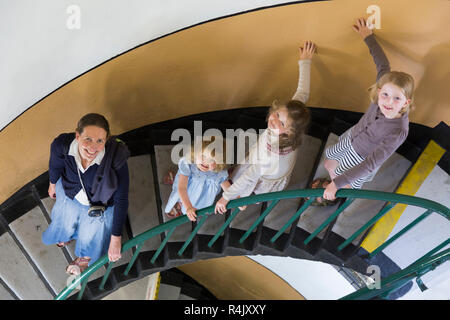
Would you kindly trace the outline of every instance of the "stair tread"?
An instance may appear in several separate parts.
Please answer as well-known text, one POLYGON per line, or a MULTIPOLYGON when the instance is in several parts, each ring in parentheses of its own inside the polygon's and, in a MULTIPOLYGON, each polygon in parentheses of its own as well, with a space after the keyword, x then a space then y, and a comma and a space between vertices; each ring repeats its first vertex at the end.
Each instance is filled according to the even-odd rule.
POLYGON ((6 288, 5 289, 1 283, 0 284, 0 301, 15 300, 16 300, 6 288))
POLYGON ((30 264, 14 241, 10 234, 6 233, 0 236, 0 252, 4 252, 4 259, 0 259, 0 276, 9 287, 21 299, 41 300, 46 299, 52 299, 53 297, 30 264))
MULTIPOLYGON (((133 236, 134 237, 147 230, 160 224, 159 221, 154 188, 153 175, 150 155, 146 154, 129 158, 128 163, 130 174, 129 201, 128 215, 133 236)), ((159 235, 147 240, 142 249, 142 250, 147 251, 154 250, 159 247, 161 241, 159 235)))
POLYGON ((158 299, 156 300, 178 300, 181 291, 180 287, 167 284, 163 283, 160 283, 160 285, 158 295, 158 299))
POLYGON ((64 267, 67 265, 67 261, 59 248, 54 245, 50 246, 43 244, 41 240, 42 232, 48 228, 48 224, 39 207, 35 207, 26 214, 17 219, 9 225, 11 229, 21 244, 28 253, 38 267, 40 271, 56 293, 60 291, 67 285, 67 275, 64 271, 64 267), (59 272, 61 268, 63 271, 59 272))

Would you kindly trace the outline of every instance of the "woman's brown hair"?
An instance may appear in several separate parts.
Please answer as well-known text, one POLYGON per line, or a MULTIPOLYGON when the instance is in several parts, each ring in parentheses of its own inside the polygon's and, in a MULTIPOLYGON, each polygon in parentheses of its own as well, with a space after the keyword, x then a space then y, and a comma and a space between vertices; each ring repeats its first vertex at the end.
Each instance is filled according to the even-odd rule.
POLYGON ((90 126, 96 126, 101 128, 105 130, 107 134, 107 138, 109 138, 110 134, 110 130, 108 121, 106 119, 103 115, 95 113, 91 113, 84 115, 78 122, 76 130, 80 135, 82 133, 85 127, 90 126))

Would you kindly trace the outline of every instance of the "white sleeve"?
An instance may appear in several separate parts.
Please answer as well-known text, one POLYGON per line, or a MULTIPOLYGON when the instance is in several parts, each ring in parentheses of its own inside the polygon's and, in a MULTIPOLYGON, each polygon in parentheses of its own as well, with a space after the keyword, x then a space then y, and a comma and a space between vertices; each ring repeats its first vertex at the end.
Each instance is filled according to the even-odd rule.
POLYGON ((232 200, 241 197, 247 196, 251 194, 255 188, 257 183, 259 179, 262 175, 260 166, 256 164, 250 164, 246 169, 233 183, 227 190, 223 192, 223 197, 227 200, 232 200))
POLYGON ((304 103, 306 103, 309 97, 310 91, 310 76, 311 60, 309 59, 307 60, 300 60, 298 61, 299 67, 299 77, 297 90, 293 97, 292 96, 292 100, 298 100, 304 103))

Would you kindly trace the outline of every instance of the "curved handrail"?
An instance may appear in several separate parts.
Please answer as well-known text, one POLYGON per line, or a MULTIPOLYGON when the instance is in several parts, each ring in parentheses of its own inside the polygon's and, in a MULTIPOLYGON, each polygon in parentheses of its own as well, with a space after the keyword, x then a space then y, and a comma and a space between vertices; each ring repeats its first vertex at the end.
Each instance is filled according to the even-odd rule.
MULTIPOLYGON (((381 280, 380 288, 378 289, 367 287, 362 288, 352 293, 341 298, 340 300, 365 300, 377 297, 385 297, 393 291, 401 287, 408 282, 415 278, 419 285, 420 277, 433 270, 438 266, 450 260, 450 249, 446 249, 440 253, 421 258, 404 269, 381 280)), ((422 292, 427 287, 421 287, 422 292)), ((449 244, 448 240, 442 244, 449 244)))
MULTIPOLYGON (((370 190, 350 189, 339 189, 335 197, 346 198, 346 202, 339 206, 335 213, 329 218, 304 241, 305 246, 347 207, 351 204, 354 199, 367 199, 384 201, 389 203, 365 227, 368 228, 384 215, 396 204, 400 203, 420 207, 427 209, 426 215, 435 212, 450 220, 450 209, 434 201, 418 197, 400 194, 370 190)), ((279 235, 304 212, 315 198, 323 196, 324 188, 310 189, 288 190, 250 196, 233 200, 228 203, 227 208, 233 210, 230 216, 219 231, 208 244, 210 248, 213 244, 235 217, 239 211, 238 207, 263 202, 273 201, 270 205, 240 240, 241 243, 271 211, 280 200, 298 198, 310 198, 300 208, 282 229, 270 241, 275 242, 279 235)), ((169 232, 151 260, 153 264, 169 239, 173 231, 179 226, 190 222, 187 216, 183 215, 148 230, 129 240, 122 245, 122 253, 138 246, 124 273, 127 275, 134 263, 145 241, 165 231, 169 232)), ((77 298, 81 299, 90 276, 100 268, 109 263, 106 273, 103 278, 99 288, 103 290, 110 273, 114 264, 109 262, 107 253, 96 261, 55 297, 56 300, 64 300, 81 282, 82 286, 77 298)), ((192 240, 209 215, 214 214, 215 204, 197 211, 197 226, 177 254, 181 255, 192 240)), ((362 227, 352 238, 363 232, 362 227)), ((405 232, 413 226, 407 226, 401 232, 405 232)), ((341 245, 339 250, 343 250, 341 245)))

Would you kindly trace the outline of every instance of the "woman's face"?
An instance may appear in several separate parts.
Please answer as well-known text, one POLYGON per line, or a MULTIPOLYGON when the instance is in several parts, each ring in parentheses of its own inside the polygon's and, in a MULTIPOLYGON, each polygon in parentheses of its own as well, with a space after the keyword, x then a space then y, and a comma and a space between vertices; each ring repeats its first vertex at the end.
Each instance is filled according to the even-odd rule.
POLYGON ((76 131, 76 137, 78 144, 79 153, 82 159, 86 160, 88 163, 92 162, 95 158, 105 147, 107 136, 107 132, 102 128, 95 126, 86 126, 81 134, 76 131))
POLYGON ((268 126, 275 134, 279 135, 288 132, 289 125, 289 121, 288 112, 286 107, 282 107, 277 110, 271 113, 268 119, 268 126))

